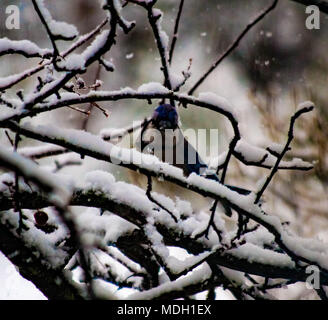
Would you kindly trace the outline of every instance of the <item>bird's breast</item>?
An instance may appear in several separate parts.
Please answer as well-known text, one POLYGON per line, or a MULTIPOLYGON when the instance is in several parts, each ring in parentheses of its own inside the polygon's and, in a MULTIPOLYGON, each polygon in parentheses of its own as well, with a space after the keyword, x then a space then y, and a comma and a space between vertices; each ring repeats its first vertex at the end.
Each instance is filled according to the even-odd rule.
POLYGON ((146 129, 138 139, 136 147, 139 151, 157 156, 160 160, 174 165, 174 161, 177 150, 180 148, 181 139, 181 135, 179 133, 179 129, 174 130, 168 129, 161 131, 155 128, 150 128, 146 129))

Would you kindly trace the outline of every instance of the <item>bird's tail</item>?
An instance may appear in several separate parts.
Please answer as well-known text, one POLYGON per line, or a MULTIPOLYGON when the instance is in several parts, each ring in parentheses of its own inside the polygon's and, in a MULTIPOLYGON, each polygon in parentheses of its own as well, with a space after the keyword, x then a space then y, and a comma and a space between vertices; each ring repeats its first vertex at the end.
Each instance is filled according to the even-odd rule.
POLYGON ((243 195, 248 195, 253 191, 251 191, 247 189, 242 188, 229 185, 224 185, 230 189, 230 190, 235 191, 240 194, 243 195))

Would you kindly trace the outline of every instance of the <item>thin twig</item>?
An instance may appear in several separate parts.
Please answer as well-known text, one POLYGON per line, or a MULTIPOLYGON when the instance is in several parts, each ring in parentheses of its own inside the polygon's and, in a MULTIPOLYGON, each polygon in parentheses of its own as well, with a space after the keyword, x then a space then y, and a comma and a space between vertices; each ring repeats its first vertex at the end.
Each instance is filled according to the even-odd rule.
POLYGON ((294 137, 293 131, 295 122, 299 116, 300 117, 303 114, 312 111, 314 108, 314 106, 307 106, 303 108, 302 108, 295 113, 291 118, 290 125, 288 133, 288 138, 284 148, 277 159, 275 164, 271 170, 270 174, 269 175, 259 191, 258 191, 256 195, 255 204, 259 203, 260 200, 264 192, 271 181, 276 172, 278 171, 279 165, 286 152, 289 150, 289 146, 292 141, 294 137))
POLYGON ((56 161, 55 162, 56 167, 53 171, 53 173, 55 173, 64 168, 68 166, 75 166, 80 165, 83 163, 80 161, 67 160, 67 161, 60 163, 62 162, 56 161))
POLYGON ((162 209, 166 211, 172 218, 177 224, 178 220, 172 212, 166 208, 160 203, 152 197, 151 193, 152 189, 152 179, 150 175, 147 175, 147 181, 148 179, 147 185, 147 189, 146 194, 149 200, 154 203, 162 209))
MULTIPOLYGON (((60 78, 54 81, 54 83, 51 87, 46 90, 42 90, 37 94, 33 95, 29 100, 25 102, 24 107, 25 110, 30 110, 38 103, 42 101, 53 94, 57 94, 60 89, 64 87, 66 83, 78 74, 85 71, 78 69, 67 72, 60 78)), ((115 7, 113 5, 108 7, 111 14, 110 25, 110 29, 106 39, 101 46, 99 46, 95 52, 86 59, 84 66, 86 68, 96 61, 107 52, 109 51, 116 42, 115 39, 117 35, 116 33, 118 21, 116 20, 118 19, 115 7)))
MULTIPOLYGON (((161 69, 163 73, 164 77, 164 85, 170 90, 172 89, 172 85, 170 77, 169 68, 168 55, 166 46, 163 42, 163 40, 160 34, 159 25, 158 27, 158 22, 161 17, 161 13, 155 14, 153 7, 157 0, 147 1, 129 0, 129 2, 134 3, 143 7, 147 10, 148 20, 152 29, 155 40, 160 57, 162 66, 161 69)), ((174 104, 173 100, 171 104, 174 104)))
MULTIPOLYGON (((92 110, 92 109, 94 105, 90 102, 88 107, 86 111, 88 112, 88 117, 84 118, 82 123, 81 128, 82 130, 86 130, 92 110)), ((94 79, 94 84, 100 78, 101 66, 102 65, 98 64, 94 79)), ((98 88, 93 89, 96 91, 97 89, 98 88)))
MULTIPOLYGON (((28 78, 37 73, 43 70, 47 65, 51 65, 52 61, 46 61, 48 62, 43 62, 42 64, 32 68, 24 71, 17 76, 11 81, 2 85, 0 85, 0 90, 5 90, 13 86, 27 78, 28 78)), ((64 51, 60 53, 60 56, 65 57, 81 46, 89 40, 95 35, 100 32, 100 31, 108 21, 108 18, 106 18, 94 29, 85 35, 81 36, 71 47, 64 51)))
POLYGON ((53 49, 53 64, 56 68, 57 57, 61 55, 60 54, 59 51, 57 47, 55 38, 52 33, 39 7, 36 1, 37 0, 32 0, 32 5, 33 3, 34 8, 38 15, 47 32, 49 38, 51 42, 53 49))
POLYGON ((176 19, 175 24, 172 41, 169 53, 169 57, 168 61, 170 65, 171 64, 175 47, 176 42, 178 37, 178 32, 180 20, 184 3, 184 0, 180 0, 180 3, 177 16, 176 19))
POLYGON ((157 24, 157 22, 160 18, 160 16, 154 16, 153 10, 152 8, 148 8, 148 18, 153 31, 157 46, 160 55, 162 66, 162 71, 164 75, 164 84, 170 91, 172 88, 172 86, 169 73, 169 67, 167 59, 167 55, 165 46, 162 41, 157 24))
POLYGON ((14 143, 7 130, 5 130, 5 133, 8 140, 12 147, 14 146, 14 143))
POLYGON ((255 19, 251 21, 223 53, 219 57, 212 65, 208 70, 194 85, 188 92, 189 95, 192 95, 194 92, 203 82, 217 67, 235 48, 237 48, 240 42, 247 33, 260 21, 271 11, 275 8, 278 2, 278 0, 274 0, 274 2, 266 9, 262 12, 257 15, 255 19))

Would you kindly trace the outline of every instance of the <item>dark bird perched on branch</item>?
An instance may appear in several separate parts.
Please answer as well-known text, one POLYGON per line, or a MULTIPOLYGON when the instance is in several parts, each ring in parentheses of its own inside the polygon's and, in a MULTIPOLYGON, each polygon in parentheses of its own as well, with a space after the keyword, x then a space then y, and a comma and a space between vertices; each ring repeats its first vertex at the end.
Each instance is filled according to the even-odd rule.
MULTIPOLYGON (((196 150, 188 141, 182 132, 179 126, 179 117, 175 106, 168 104, 161 104, 155 109, 151 118, 142 129, 140 134, 136 142, 136 148, 145 153, 149 153, 157 156, 160 160, 171 164, 182 169, 185 176, 189 176, 190 174, 194 173, 219 182, 218 176, 214 173, 209 171, 208 167, 196 150)), ((191 202, 193 209, 198 211, 207 207, 209 203, 205 198, 195 193, 179 187, 171 185, 166 182, 160 182, 161 185, 159 189, 157 181, 154 190, 169 196, 174 199, 174 197, 180 197, 191 202)), ((225 186, 243 195, 247 195, 251 191, 236 187, 227 185, 225 186)), ((227 215, 231 216, 231 210, 224 202, 222 205, 227 215)), ((144 185, 145 181, 139 176, 138 178, 134 177, 135 182, 140 185, 144 185)))

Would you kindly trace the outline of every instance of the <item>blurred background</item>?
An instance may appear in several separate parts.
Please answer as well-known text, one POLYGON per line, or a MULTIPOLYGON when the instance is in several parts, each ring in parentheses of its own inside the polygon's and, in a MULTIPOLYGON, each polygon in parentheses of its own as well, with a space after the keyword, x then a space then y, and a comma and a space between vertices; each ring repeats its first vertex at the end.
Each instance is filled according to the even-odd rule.
MULTIPOLYGON (((244 138, 251 144, 265 148, 273 143, 285 144, 290 118, 301 101, 310 100, 316 104, 315 111, 299 119, 295 129, 295 138, 286 159, 295 157, 316 163, 312 171, 279 171, 265 195, 265 211, 281 217, 283 221, 289 221, 292 228, 300 235, 306 237, 316 237, 328 242, 328 159, 327 155, 328 147, 328 15, 320 14, 320 30, 308 30, 305 26, 306 15, 304 6, 288 0, 280 0, 277 7, 243 38, 239 46, 207 79, 194 94, 210 91, 225 97, 234 105, 241 119, 240 127, 244 138)), ((186 92, 210 66, 252 19, 273 1, 264 0, 215 0, 207 1, 187 0, 181 18, 180 30, 172 65, 173 73, 180 74, 190 66, 191 76, 180 92, 186 92)), ((130 4, 124 8, 123 15, 128 19, 136 21, 137 25, 127 36, 119 30, 116 46, 105 57, 115 64, 115 73, 108 72, 94 64, 82 77, 87 85, 92 85, 96 78, 104 81, 101 90, 115 90, 127 86, 136 89, 143 83, 152 81, 163 82, 159 57, 144 9, 130 4)), ((141 120, 150 115, 155 104, 149 105, 142 101, 124 100, 116 102, 98 103, 110 113, 108 119, 95 107, 86 121, 86 115, 68 108, 63 108, 39 116, 31 121, 42 124, 55 123, 63 127, 81 129, 97 134, 104 128, 118 128, 128 126, 135 120, 141 120)), ((14 40, 27 39, 35 42, 41 47, 52 47, 30 1, 1 0, 0 9, 0 38, 7 37, 14 40), (13 4, 20 8, 21 25, 19 30, 6 30, 4 22, 6 18, 5 7, 13 4)), ((89 32, 105 18, 98 1, 86 0, 56 1, 44 1, 56 20, 75 24, 81 35, 89 32)), ((218 128, 221 133, 219 139, 221 153, 226 150, 231 137, 231 130, 224 118, 212 112, 189 106, 188 109, 179 108, 183 128, 218 128)), ((267 174, 267 170, 242 165, 234 160, 228 171, 227 182, 255 190, 258 182, 267 174)), ((13 55, 0 57, 0 77, 4 77, 37 65, 40 61, 13 55)), ((164 12, 162 27, 171 39, 175 20, 180 0, 159 0, 156 6, 164 12)), ((72 173, 102 168, 114 172, 118 179, 130 180, 125 170, 86 158, 82 166, 70 167, 62 170, 72 173)), ((35 87, 37 80, 35 75, 6 92, 12 95, 21 87, 27 93, 35 87)), ((288 292, 288 298, 293 299, 307 298, 305 293, 296 286, 288 292)), ((1 129, 0 142, 2 146, 9 146, 8 140, 1 129)), ((35 141, 25 139, 20 146, 35 145, 35 141)), ((66 49, 70 42, 58 42, 60 49, 66 49)))

